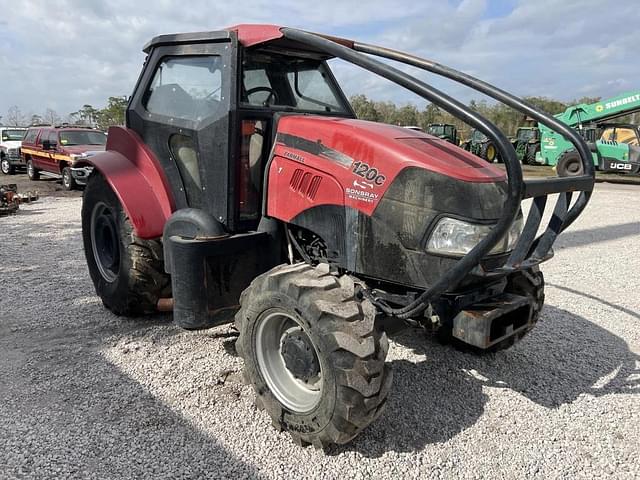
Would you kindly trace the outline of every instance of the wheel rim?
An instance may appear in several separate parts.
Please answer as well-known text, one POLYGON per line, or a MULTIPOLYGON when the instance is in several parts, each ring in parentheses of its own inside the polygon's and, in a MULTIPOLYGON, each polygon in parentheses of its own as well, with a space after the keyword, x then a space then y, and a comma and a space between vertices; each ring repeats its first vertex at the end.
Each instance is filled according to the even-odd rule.
POLYGON ((31 161, 30 160, 27 164, 27 169, 28 175, 29 177, 33 177, 34 171, 33 166, 31 161))
POLYGON ((322 369, 315 346, 302 326, 295 318, 283 310, 276 309, 265 312, 259 317, 255 335, 255 345, 257 361, 261 374, 270 390, 279 402, 289 410, 299 413, 311 412, 319 404, 322 394, 322 369))
POLYGON ((65 187, 68 188, 69 188, 71 183, 70 174, 68 170, 64 170, 63 173, 63 182, 65 187))
POLYGON ((101 202, 94 207, 91 218, 91 240, 93 255, 98 269, 105 280, 110 283, 114 282, 118 276, 120 264, 120 250, 118 232, 115 220, 115 216, 110 207, 101 202))
POLYGON ((3 158, 1 162, 1 168, 2 172, 6 174, 9 172, 9 167, 10 169, 9 163, 7 159, 3 158))
POLYGON ((487 158, 489 161, 493 161, 495 157, 495 149, 493 145, 489 145, 487 149, 487 158))

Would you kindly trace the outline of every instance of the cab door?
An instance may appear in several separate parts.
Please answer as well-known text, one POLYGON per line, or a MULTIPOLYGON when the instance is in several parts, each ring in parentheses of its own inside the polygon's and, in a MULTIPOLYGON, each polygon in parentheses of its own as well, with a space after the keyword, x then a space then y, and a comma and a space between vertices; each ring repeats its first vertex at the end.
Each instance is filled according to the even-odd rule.
POLYGON ((41 130, 34 147, 33 152, 31 152, 31 156, 34 167, 40 169, 49 170, 49 152, 46 150, 44 148, 45 143, 48 143, 48 137, 50 132, 49 128, 41 130))
POLYGON ((59 159, 58 150, 59 148, 58 131, 53 129, 48 133, 47 142, 46 146, 48 147, 45 151, 44 147, 45 145, 43 141, 43 162, 46 162, 46 170, 50 171, 55 173, 60 171, 59 164, 59 159))
POLYGON ((234 217, 229 197, 233 195, 234 169, 230 167, 230 142, 231 122, 235 120, 236 64, 237 41, 234 32, 216 32, 206 41, 195 43, 166 42, 152 47, 135 91, 127 109, 127 125, 138 133, 153 152, 165 170, 178 209, 189 207, 203 209, 231 229, 234 217))

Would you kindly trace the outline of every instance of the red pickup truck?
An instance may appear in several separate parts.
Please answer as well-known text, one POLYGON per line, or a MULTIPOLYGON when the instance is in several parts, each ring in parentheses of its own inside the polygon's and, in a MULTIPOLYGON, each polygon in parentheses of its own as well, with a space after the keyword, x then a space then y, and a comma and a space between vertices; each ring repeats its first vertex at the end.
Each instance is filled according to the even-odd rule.
POLYGON ((41 174, 50 176, 61 177, 64 189, 71 190, 85 184, 88 177, 91 172, 91 167, 76 167, 75 165, 78 161, 91 155, 96 152, 104 150, 107 136, 104 132, 90 128, 61 126, 63 127, 30 127, 23 138, 21 151, 22 159, 26 165, 28 175, 31 180, 38 180, 41 174))

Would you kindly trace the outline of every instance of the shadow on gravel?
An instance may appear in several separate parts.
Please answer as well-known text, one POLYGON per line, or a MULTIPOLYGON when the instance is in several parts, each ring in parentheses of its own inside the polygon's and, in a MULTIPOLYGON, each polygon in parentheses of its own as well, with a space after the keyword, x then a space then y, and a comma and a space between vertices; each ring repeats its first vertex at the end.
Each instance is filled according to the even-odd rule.
POLYGON ((483 413, 488 397, 482 387, 504 388, 515 391, 544 408, 554 409, 574 401, 582 394, 597 396, 615 393, 640 393, 640 357, 632 352, 621 338, 581 317, 551 306, 545 306, 542 320, 530 335, 512 349, 494 354, 478 355, 458 351, 440 344, 434 339, 412 329, 392 340, 427 358, 418 363, 401 360, 393 361, 394 384, 388 406, 383 416, 350 444, 333 450, 334 454, 354 450, 368 457, 380 457, 387 451, 408 452, 420 450, 428 444, 447 441, 475 424, 483 413))
POLYGON ((556 242, 556 249, 563 248, 568 248, 579 247, 596 243, 619 239, 627 237, 636 236, 640 234, 640 222, 631 222, 629 223, 610 225, 589 229, 563 232, 556 242))
MULTIPOLYGON (((0 451, 0 471, 9 476, 36 478, 142 478, 150 475, 156 478, 260 478, 259 472, 232 454, 224 447, 192 425, 105 359, 100 352, 103 340, 97 331, 81 333, 74 327, 40 329, 37 343, 29 338, 0 330, 0 363, 7 366, 0 370, 0 424, 4 427, 0 451)), ((145 324, 151 328, 156 321, 145 324)))

